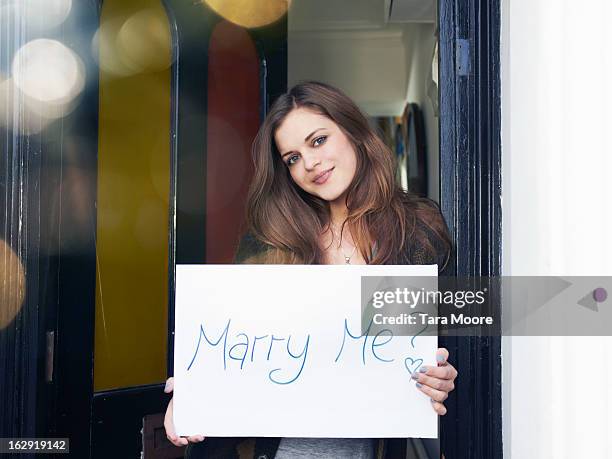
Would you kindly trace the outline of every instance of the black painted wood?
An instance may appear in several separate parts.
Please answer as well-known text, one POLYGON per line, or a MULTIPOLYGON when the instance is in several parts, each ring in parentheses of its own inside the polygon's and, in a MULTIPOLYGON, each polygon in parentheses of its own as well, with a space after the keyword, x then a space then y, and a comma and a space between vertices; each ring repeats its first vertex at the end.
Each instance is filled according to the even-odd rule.
MULTIPOLYGON (((40 136, 23 137, 12 131, 0 128, 0 241, 8 247, 20 261, 22 269, 25 273, 25 295, 16 316, 0 329, 0 438, 33 436, 36 430, 36 418, 35 414, 40 337, 39 329, 40 325, 38 274, 40 259, 39 245, 40 227, 38 220, 40 202, 39 195, 42 146, 40 136)), ((0 313, 4 322, 17 306, 15 298, 20 290, 17 280, 18 267, 3 258, 0 262, 0 282, 4 283, 0 297, 0 313)), ((18 132, 21 120, 13 121, 18 132)), ((1 43, 0 54, 4 54, 4 45, 9 43, 1 43)), ((11 21, 17 19, 8 12, 11 21)), ((9 37, 10 46, 14 43, 9 37)))
POLYGON ((262 102, 261 111, 261 116, 262 122, 270 106, 278 96, 287 91, 288 66, 287 45, 287 15, 283 18, 267 27, 263 28, 253 29, 249 31, 256 46, 261 63, 261 98, 262 102))
POLYGON ((98 74, 89 70, 98 68, 91 53, 91 41, 99 25, 99 1, 93 0, 74 4, 69 22, 64 25, 64 43, 78 53, 88 70, 87 83, 78 108, 57 127, 54 149, 59 159, 55 165, 47 164, 44 169, 49 175, 47 184, 49 193, 44 188, 41 200, 48 209, 48 229, 50 240, 56 239, 58 245, 51 249, 50 271, 45 281, 52 295, 46 296, 46 330, 55 331, 53 383, 44 382, 44 372, 39 376, 45 395, 39 404, 39 417, 43 419, 47 416, 45 435, 70 438, 71 457, 89 457, 91 405, 93 391, 93 358, 95 333, 96 243, 96 212, 98 144, 98 111, 99 87, 98 74))
POLYGON ((173 64, 175 105, 176 109, 173 131, 176 136, 173 154, 176 176, 172 199, 175 203, 175 223, 172 221, 172 229, 176 224, 175 255, 177 263, 202 263, 206 255, 205 237, 206 233, 205 215, 206 197, 206 159, 207 125, 206 121, 208 57, 209 40, 214 27, 219 19, 214 13, 198 2, 165 1, 166 7, 175 22, 173 26, 175 42, 173 46, 175 60, 173 64))
MULTIPOLYGON (((440 140, 441 206, 455 243, 456 255, 451 271, 460 276, 500 276, 501 262, 501 172, 499 42, 500 28, 500 0, 439 0, 440 41, 440 140), (457 55, 457 45, 461 41, 469 47, 468 69, 462 56, 457 55)), ((449 412, 441 421, 442 451, 446 458, 502 458, 501 367, 501 339, 493 337, 446 337, 440 339, 441 344, 449 349, 451 361, 459 371, 456 388, 447 401, 449 412)))
MULTIPOLYGON (((141 430, 143 426, 143 416, 150 414, 164 413, 170 399, 170 395, 163 393, 163 385, 149 385, 96 393, 93 398, 92 413, 91 457, 95 459, 120 458, 138 458, 143 448, 141 430)), ((167 442, 165 436, 160 441, 167 442)))

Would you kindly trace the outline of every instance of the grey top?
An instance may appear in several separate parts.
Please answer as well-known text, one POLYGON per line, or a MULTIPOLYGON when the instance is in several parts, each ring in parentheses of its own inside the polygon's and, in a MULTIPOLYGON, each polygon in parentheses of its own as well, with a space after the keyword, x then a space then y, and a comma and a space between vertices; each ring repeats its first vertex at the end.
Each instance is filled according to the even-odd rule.
POLYGON ((355 438, 282 438, 276 454, 275 459, 299 459, 304 458, 327 459, 373 459, 375 449, 374 444, 375 440, 371 439, 355 438))

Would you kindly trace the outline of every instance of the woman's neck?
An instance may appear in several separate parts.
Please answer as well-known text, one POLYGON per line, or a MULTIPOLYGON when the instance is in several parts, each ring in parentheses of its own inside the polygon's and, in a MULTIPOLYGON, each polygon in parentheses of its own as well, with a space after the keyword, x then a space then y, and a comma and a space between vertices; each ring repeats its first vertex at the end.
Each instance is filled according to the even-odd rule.
POLYGON ((338 199, 329 203, 331 224, 336 227, 341 227, 343 223, 344 223, 348 216, 348 209, 346 204, 346 200, 342 198, 343 199, 338 199))

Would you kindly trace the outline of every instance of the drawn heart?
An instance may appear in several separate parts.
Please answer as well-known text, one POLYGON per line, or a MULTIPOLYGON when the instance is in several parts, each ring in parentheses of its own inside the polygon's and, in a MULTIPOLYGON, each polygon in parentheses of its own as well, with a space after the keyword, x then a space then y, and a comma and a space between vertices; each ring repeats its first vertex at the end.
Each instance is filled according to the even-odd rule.
POLYGON ((419 368, 423 363, 423 359, 413 359, 409 357, 407 357, 404 362, 406 369, 408 370, 411 375, 419 369, 419 368))

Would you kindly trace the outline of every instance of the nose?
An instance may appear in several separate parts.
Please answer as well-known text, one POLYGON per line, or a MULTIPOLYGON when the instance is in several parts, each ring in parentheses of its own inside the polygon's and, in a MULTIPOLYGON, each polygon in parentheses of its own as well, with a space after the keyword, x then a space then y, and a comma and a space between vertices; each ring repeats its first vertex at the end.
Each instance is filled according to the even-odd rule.
POLYGON ((311 171, 314 170, 317 165, 321 164, 321 161, 318 154, 314 152, 310 151, 312 152, 307 152, 303 153, 303 160, 304 166, 307 171, 311 171))

